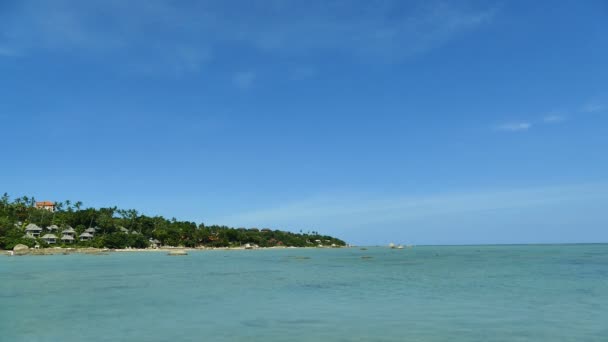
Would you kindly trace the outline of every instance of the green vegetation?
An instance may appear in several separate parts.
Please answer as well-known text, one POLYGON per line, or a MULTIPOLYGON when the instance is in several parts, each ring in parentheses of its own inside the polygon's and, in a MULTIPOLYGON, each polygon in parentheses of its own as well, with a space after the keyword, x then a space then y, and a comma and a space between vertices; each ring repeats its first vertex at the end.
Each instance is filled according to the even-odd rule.
POLYGON ((325 246, 344 246, 346 242, 329 236, 320 235, 317 231, 295 233, 277 230, 250 228, 232 228, 224 226, 198 224, 187 221, 179 221, 174 218, 169 220, 161 216, 150 217, 140 214, 135 210, 122 210, 115 207, 107 208, 82 208, 82 202, 55 202, 55 212, 35 207, 35 199, 26 196, 12 200, 5 193, 0 200, 0 249, 11 249, 17 244, 23 244, 32 247, 37 244, 41 247, 49 246, 39 237, 35 239, 26 236, 25 229, 28 224, 34 224, 44 229, 40 236, 51 233, 45 228, 53 225, 59 226, 57 232, 53 232, 57 237, 57 242, 54 246, 70 247, 143 248, 150 246, 152 240, 158 240, 162 246, 206 247, 237 247, 248 243, 264 247, 282 246, 311 247, 321 244, 325 246), (72 226, 76 232, 74 243, 61 243, 62 231, 66 230, 72 226), (86 229, 93 227, 97 228, 91 241, 83 241, 78 238, 86 229))

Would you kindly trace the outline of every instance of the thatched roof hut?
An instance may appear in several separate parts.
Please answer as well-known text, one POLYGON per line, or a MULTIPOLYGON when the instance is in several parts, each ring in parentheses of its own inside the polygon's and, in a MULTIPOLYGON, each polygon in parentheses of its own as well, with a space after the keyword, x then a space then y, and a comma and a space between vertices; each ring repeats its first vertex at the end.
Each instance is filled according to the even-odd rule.
POLYGON ((85 231, 84 233, 80 234, 79 239, 82 241, 87 241, 91 240, 94 236, 88 232, 85 231))
POLYGON ((28 232, 28 231, 35 232, 41 232, 42 230, 42 228, 41 228, 35 224, 31 223, 27 225, 25 231, 28 232))
POLYGON ((57 237, 56 235, 52 234, 46 234, 41 238, 47 243, 52 244, 56 243, 57 237))
POLYGON ((56 225, 54 224, 52 225, 47 227, 46 229, 52 232, 52 231, 56 231, 60 228, 56 225))
POLYGON ((88 228, 83 232, 91 234, 95 234, 96 232, 96 228, 88 228))
POLYGON ((63 242, 67 242, 69 243, 74 241, 74 237, 70 235, 64 235, 61 237, 61 241, 63 242))
POLYGON ((63 229, 62 234, 64 235, 68 235, 72 236, 75 235, 76 232, 72 227, 68 226, 67 228, 63 229))

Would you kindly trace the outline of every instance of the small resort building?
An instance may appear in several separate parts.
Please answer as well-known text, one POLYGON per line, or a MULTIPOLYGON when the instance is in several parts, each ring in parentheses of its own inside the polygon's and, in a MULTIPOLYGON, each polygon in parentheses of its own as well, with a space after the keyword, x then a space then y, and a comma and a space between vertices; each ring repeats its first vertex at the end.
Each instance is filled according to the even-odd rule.
POLYGON ((58 237, 53 234, 45 234, 42 238, 42 240, 49 244, 55 244, 58 237))
POLYGON ((30 234, 35 237, 39 237, 42 231, 42 228, 39 227, 35 224, 31 223, 27 225, 25 230, 26 234, 30 234))
POLYGON ((70 243, 74 242, 74 237, 71 235, 64 235, 61 237, 61 241, 65 243, 70 243))
POLYGON ((51 232, 54 232, 58 230, 60 228, 56 225, 54 224, 52 225, 47 227, 46 229, 51 232))
POLYGON ((68 228, 63 229, 62 234, 64 235, 68 235, 74 237, 76 233, 76 232, 72 227, 68 226, 66 227, 68 228))
POLYGON ((80 234, 79 239, 82 241, 88 241, 92 240, 94 236, 90 233, 85 231, 84 233, 80 234))
POLYGON ((41 209, 47 210, 53 212, 54 212, 55 208, 55 204, 53 202, 47 201, 44 201, 40 202, 36 202, 35 205, 36 208, 41 209))

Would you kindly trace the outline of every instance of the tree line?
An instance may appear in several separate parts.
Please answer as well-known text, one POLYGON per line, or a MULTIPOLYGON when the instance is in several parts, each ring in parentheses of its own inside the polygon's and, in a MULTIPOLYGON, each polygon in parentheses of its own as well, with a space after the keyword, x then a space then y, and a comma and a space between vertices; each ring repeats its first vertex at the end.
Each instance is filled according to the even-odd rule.
MULTIPOLYGON (((62 244, 58 238, 57 245, 66 247, 131 248, 145 248, 150 246, 150 241, 155 240, 164 246, 203 247, 234 247, 252 243, 261 247, 285 246, 304 247, 321 245, 328 246, 345 246, 345 241, 329 236, 323 235, 316 231, 301 231, 297 233, 266 228, 234 228, 221 225, 208 225, 187 221, 180 221, 174 218, 168 219, 161 216, 147 216, 133 209, 120 209, 116 207, 98 208, 85 208, 80 201, 71 201, 55 202, 54 212, 35 207, 36 198, 25 196, 12 199, 5 193, 0 199, 0 249, 11 249, 17 244, 23 244, 32 247, 37 244, 44 248, 48 245, 40 238, 34 239, 25 236, 25 227, 32 222, 43 229, 53 225, 59 226, 59 231, 54 234, 60 239, 62 230, 72 226, 76 231, 76 240, 69 244, 62 244), (80 241, 77 237, 88 228, 97 228, 93 239, 89 241, 80 241)), ((49 233, 45 229, 41 235, 49 233)))

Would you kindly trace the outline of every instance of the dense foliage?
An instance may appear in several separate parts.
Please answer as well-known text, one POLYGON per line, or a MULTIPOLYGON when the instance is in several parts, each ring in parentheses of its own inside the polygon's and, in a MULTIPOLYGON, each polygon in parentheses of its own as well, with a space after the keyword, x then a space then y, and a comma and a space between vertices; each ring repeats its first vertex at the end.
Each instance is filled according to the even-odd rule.
MULTIPOLYGON (((44 248, 48 245, 40 238, 34 239, 25 236, 25 227, 31 223, 43 228, 56 224, 59 228, 55 235, 60 239, 62 230, 72 227, 77 231, 74 243, 64 244, 58 239, 56 246, 71 247, 144 248, 150 246, 150 241, 157 240, 162 246, 173 246, 196 247, 202 246, 215 247, 234 247, 246 244, 254 244, 261 247, 284 246, 304 247, 321 245, 328 246, 345 246, 344 241, 328 236, 321 235, 317 232, 295 233, 277 230, 250 228, 232 228, 224 226, 197 224, 195 222, 179 221, 174 218, 169 220, 161 216, 150 217, 140 214, 135 210, 123 210, 115 207, 95 209, 82 207, 82 202, 74 202, 68 201, 55 203, 55 212, 35 207, 35 198, 24 197, 11 200, 5 193, 0 200, 0 249, 10 249, 17 244, 24 244, 32 247, 37 244, 44 248), (93 239, 89 241, 80 241, 77 237, 90 227, 97 228, 93 239)), ((49 232, 45 228, 41 236, 49 232)))

